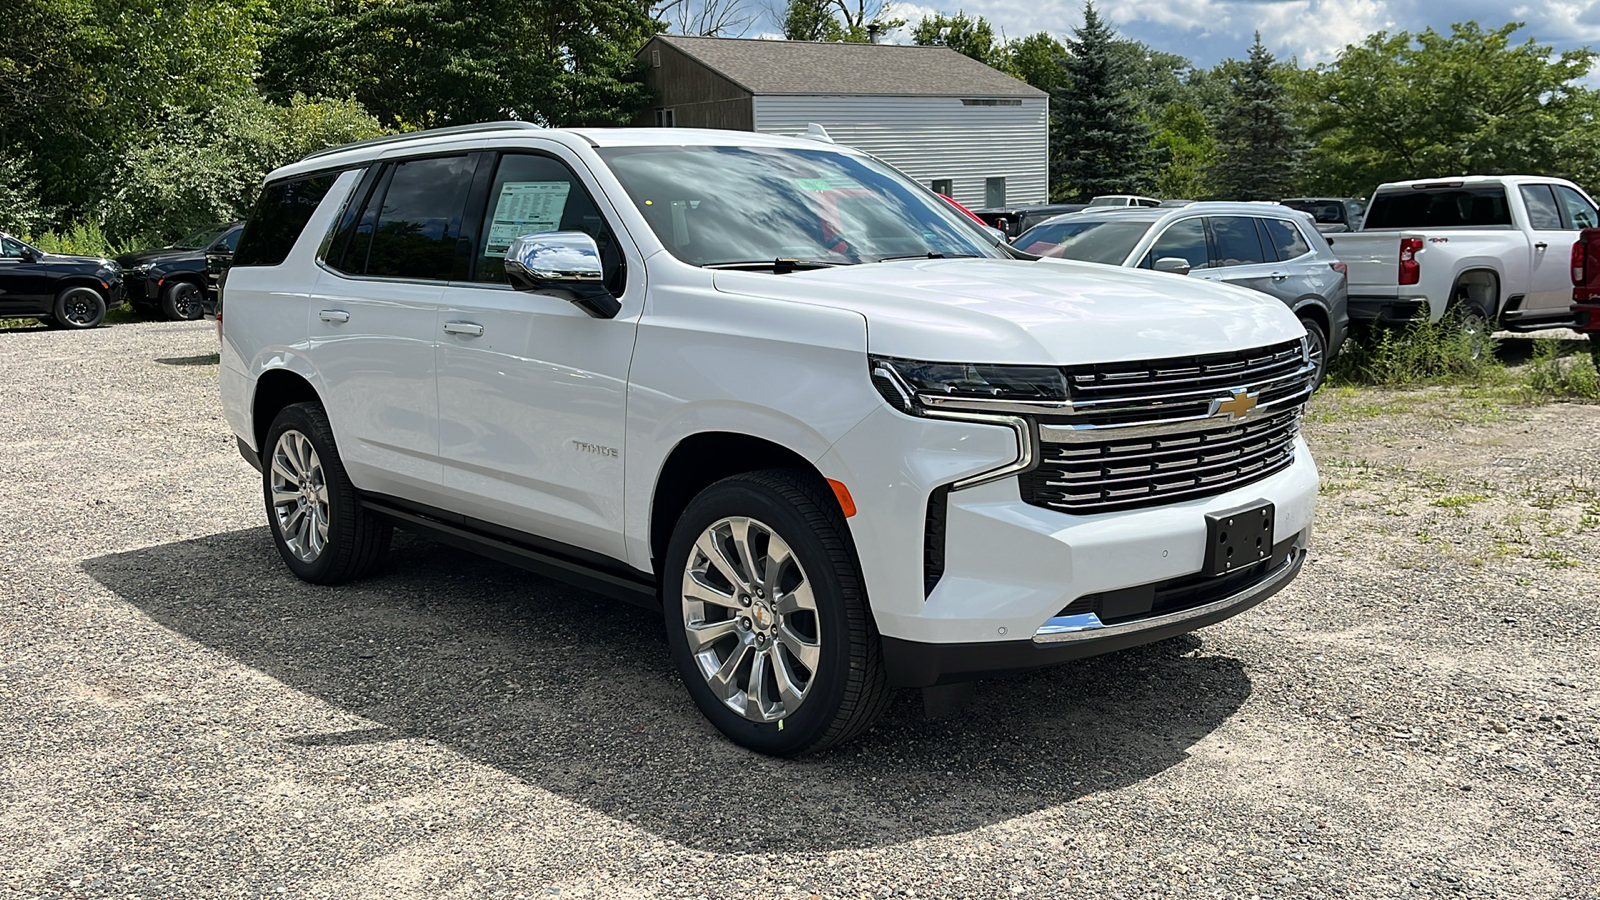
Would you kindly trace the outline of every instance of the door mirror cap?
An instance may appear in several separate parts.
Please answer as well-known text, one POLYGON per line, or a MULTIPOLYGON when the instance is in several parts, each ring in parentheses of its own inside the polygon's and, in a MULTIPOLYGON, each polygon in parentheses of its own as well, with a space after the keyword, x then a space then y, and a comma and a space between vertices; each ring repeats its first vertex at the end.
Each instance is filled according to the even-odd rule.
POLYGON ((1191 270, 1191 266, 1186 259, 1178 257, 1164 257, 1156 260, 1153 265, 1154 271, 1167 272, 1186 276, 1191 270))
POLYGON ((987 233, 992 240, 998 245, 1008 243, 1008 238, 1005 232, 997 228, 987 226, 983 226, 983 231, 987 233))
POLYGON ((621 304, 605 287, 602 260, 597 244, 590 235, 580 232, 545 232, 517 237, 510 244, 503 260, 509 284, 518 291, 563 297, 594 318, 613 318, 620 312, 621 304))
POLYGON ((40 257, 40 253, 32 247, 24 245, 20 251, 22 259, 27 262, 37 262, 40 257))

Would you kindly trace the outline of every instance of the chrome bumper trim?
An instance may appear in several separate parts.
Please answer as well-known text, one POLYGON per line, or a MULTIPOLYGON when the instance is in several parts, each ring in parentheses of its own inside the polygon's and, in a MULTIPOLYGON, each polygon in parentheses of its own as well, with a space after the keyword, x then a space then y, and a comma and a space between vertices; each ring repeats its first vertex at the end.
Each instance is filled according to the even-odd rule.
POLYGON ((1240 592, 1200 606, 1113 625, 1106 625, 1093 613, 1053 618, 1044 623, 1032 637, 1036 644, 1051 644, 1098 640, 1162 627, 1222 612, 1236 606, 1248 606, 1264 593, 1271 593, 1293 578, 1302 566, 1306 555, 1306 547, 1296 546, 1290 558, 1260 581, 1240 592))

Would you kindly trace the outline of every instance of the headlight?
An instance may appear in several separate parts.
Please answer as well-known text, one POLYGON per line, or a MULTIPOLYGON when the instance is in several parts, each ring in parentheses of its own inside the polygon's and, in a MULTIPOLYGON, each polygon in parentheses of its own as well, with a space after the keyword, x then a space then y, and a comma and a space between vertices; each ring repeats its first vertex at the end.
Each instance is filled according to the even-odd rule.
POLYGON ((920 362, 898 358, 877 357, 869 359, 873 384, 891 405, 913 415, 925 415, 927 403, 943 401, 971 401, 995 403, 1064 403, 1069 399, 1064 373, 1056 367, 1039 366, 920 362))
POLYGON ((131 271, 135 274, 142 276, 147 275, 154 267, 154 263, 146 263, 134 267, 131 271))

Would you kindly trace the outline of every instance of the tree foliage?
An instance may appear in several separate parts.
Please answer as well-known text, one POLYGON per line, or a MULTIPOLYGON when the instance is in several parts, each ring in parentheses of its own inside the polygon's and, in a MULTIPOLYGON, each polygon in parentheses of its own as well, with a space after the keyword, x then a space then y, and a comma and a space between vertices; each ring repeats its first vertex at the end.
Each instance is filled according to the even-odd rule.
POLYGON ((784 8, 783 35, 790 40, 868 43, 874 31, 881 33, 905 25, 905 20, 890 17, 890 0, 788 0, 784 8))
POLYGON ((945 46, 973 59, 995 68, 1004 70, 1010 69, 1008 47, 998 40, 990 23, 983 17, 970 18, 961 10, 953 16, 938 14, 922 19, 914 28, 912 34, 913 43, 926 46, 945 46))
POLYGON ((1066 86, 1057 90, 1051 101, 1057 118, 1051 150, 1051 181, 1055 192, 1081 199, 1108 193, 1143 191, 1148 180, 1147 157, 1151 133, 1132 88, 1126 56, 1115 49, 1115 31, 1101 19, 1092 2, 1085 0, 1084 22, 1067 42, 1068 55, 1064 62, 1066 86))
POLYGON ((1566 51, 1557 56, 1531 39, 1515 45, 1511 39, 1524 25, 1515 22, 1487 31, 1472 22, 1454 25, 1447 36, 1430 29, 1421 33, 1374 34, 1359 45, 1348 46, 1333 63, 1302 72, 1293 84, 1313 139, 1311 188, 1363 195, 1380 182, 1456 174, 1577 173, 1585 163, 1592 172, 1593 142, 1574 147, 1573 134, 1593 136, 1595 96, 1581 84, 1597 55, 1588 49, 1566 51))
POLYGON ((1291 119, 1285 91, 1279 83, 1275 58, 1261 43, 1258 31, 1247 60, 1230 79, 1230 100, 1216 128, 1217 158, 1208 172, 1215 188, 1221 195, 1240 200, 1271 200, 1289 195, 1293 187, 1301 141, 1299 130, 1291 119))

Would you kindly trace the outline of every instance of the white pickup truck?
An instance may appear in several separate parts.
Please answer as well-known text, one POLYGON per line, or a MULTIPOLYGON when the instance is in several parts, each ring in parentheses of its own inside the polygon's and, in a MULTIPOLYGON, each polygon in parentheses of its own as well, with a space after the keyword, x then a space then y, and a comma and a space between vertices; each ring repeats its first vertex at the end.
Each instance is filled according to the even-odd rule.
POLYGON ((1595 201, 1573 183, 1555 178, 1524 176, 1469 176, 1383 184, 1375 191, 1359 231, 1327 236, 1335 255, 1348 266, 1351 325, 1393 325, 1424 318, 1435 322, 1456 306, 1464 317, 1513 331, 1530 331, 1572 323, 1571 250, 1579 230, 1599 223, 1595 201))

